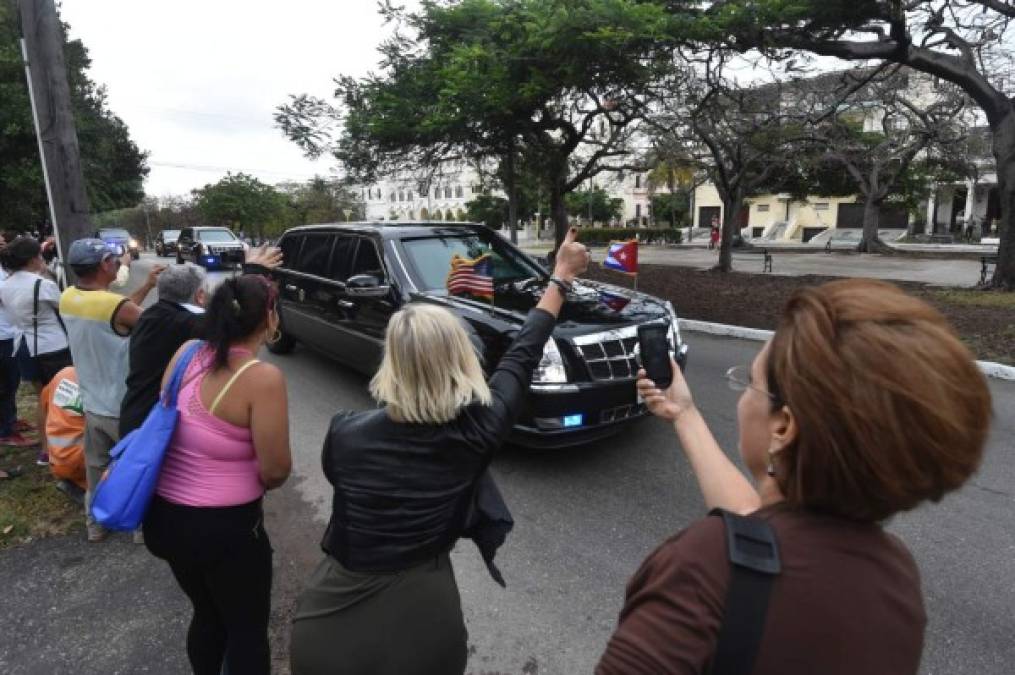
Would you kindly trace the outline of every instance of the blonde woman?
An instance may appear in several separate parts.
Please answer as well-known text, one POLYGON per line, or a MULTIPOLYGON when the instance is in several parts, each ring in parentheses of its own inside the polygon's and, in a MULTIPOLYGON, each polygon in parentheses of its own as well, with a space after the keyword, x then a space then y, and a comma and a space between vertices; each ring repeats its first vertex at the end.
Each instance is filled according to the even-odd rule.
POLYGON ((323 469, 334 488, 333 513, 321 546, 327 554, 298 602, 292 631, 291 662, 294 675, 341 672, 402 675, 463 673, 466 663, 467 634, 448 551, 463 534, 476 483, 509 432, 522 407, 534 369, 551 334, 571 281, 585 270, 590 256, 571 230, 559 250, 554 274, 544 294, 487 383, 465 328, 453 314, 435 305, 412 304, 392 317, 387 330, 384 358, 370 389, 383 408, 359 413, 341 413, 333 419, 323 447, 323 469))

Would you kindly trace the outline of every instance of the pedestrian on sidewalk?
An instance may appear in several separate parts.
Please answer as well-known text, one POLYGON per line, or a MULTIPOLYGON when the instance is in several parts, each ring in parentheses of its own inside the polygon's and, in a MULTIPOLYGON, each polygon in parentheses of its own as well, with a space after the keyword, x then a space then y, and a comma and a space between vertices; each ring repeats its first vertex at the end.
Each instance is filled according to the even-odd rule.
POLYGON ((128 368, 128 338, 142 312, 141 304, 155 285, 162 266, 153 266, 144 283, 132 295, 124 296, 109 290, 120 274, 124 252, 116 249, 99 239, 87 238, 71 243, 67 261, 77 277, 76 284, 67 288, 60 297, 59 309, 68 334, 70 348, 82 395, 86 426, 85 437, 86 472, 88 489, 85 501, 87 536, 89 542, 98 542, 106 539, 107 531, 94 521, 90 511, 91 496, 110 461, 109 452, 119 439, 119 417, 121 403, 125 393, 128 368))
POLYGON ((709 244, 709 249, 715 249, 718 247, 721 237, 721 233, 720 229, 717 225, 713 225, 710 231, 709 244))
MULTIPOLYGON (((0 253, 0 262, 10 275, 0 288, 0 302, 22 337, 14 355, 19 364, 20 378, 31 382, 38 395, 59 370, 71 365, 71 354, 66 331, 59 312, 60 291, 55 283, 48 277, 39 242, 30 237, 20 236, 7 244, 0 253)), ((36 423, 40 433, 45 424, 41 408, 36 423)), ((45 465, 48 459, 42 449, 38 462, 45 465)), ((12 376, 9 385, 17 386, 12 376)), ((8 406, 7 415, 12 413, 8 406)))
POLYGON ((462 674, 467 664, 467 636, 449 552, 459 538, 471 535, 477 542, 495 580, 500 576, 492 562, 497 543, 486 546, 485 541, 503 542, 511 518, 485 468, 505 440, 524 404, 531 379, 573 280, 585 271, 590 256, 572 228, 558 251, 552 281, 487 383, 464 324, 444 308, 422 303, 411 304, 394 315, 388 325, 382 363, 369 388, 383 408, 362 412, 342 412, 334 417, 324 442, 323 469, 334 490, 332 516, 321 546, 327 552, 298 601, 292 630, 291 661, 293 675, 321 675, 340 672, 380 675, 462 674), (487 504, 490 497, 489 521, 467 522, 466 515, 475 504, 487 504))
MULTIPOLYGON (((36 443, 21 433, 31 427, 25 422, 18 420, 16 398, 21 379, 19 368, 15 355, 18 346, 21 342, 21 333, 0 300, 0 445, 20 447, 30 447, 36 443)), ((0 298, 2 298, 2 288, 9 274, 0 266, 0 298)), ((6 237, 0 234, 0 251, 6 247, 6 237)))
MULTIPOLYGON (((187 638, 187 654, 195 675, 219 675, 224 672, 248 675, 268 675, 270 668, 268 633, 272 571, 272 549, 263 523, 262 498, 265 491, 282 485, 291 471, 286 385, 281 370, 254 358, 260 349, 278 331, 277 292, 264 276, 248 275, 225 280, 212 295, 204 319, 205 342, 187 368, 178 397, 179 421, 163 464, 156 492, 143 524, 145 544, 153 555, 165 560, 194 607, 187 638)), ((166 386, 178 358, 190 342, 180 349, 167 368, 161 385, 166 386)))
MULTIPOLYGON (((596 671, 599 675, 731 672, 737 673, 911 675, 918 672, 926 622, 918 569, 906 545, 881 527, 888 518, 961 487, 980 464, 991 416, 991 398, 984 377, 952 328, 937 311, 886 282, 848 279, 798 291, 787 304, 775 335, 749 366, 731 368, 727 375, 730 385, 741 393, 737 408, 739 449, 754 486, 721 449, 696 407, 689 387, 674 363, 672 386, 662 392, 640 372, 638 390, 652 413, 672 423, 708 507, 745 515, 773 530, 782 570, 774 577, 730 565, 724 516, 700 519, 652 552, 629 583, 619 623, 596 671)), ((750 556, 757 559, 767 547, 756 543, 750 556)))

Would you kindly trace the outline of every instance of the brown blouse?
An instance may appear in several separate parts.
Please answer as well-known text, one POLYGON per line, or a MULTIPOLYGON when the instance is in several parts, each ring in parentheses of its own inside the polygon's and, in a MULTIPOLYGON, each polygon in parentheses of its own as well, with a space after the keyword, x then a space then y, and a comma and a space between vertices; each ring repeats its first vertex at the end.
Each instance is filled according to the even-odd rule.
MULTIPOLYGON (((918 671, 926 621, 917 566, 902 542, 876 525, 857 523, 796 510, 777 504, 754 514, 770 522, 779 541, 782 570, 772 590, 764 632, 753 674, 806 675, 908 675, 918 671)), ((716 516, 698 521, 663 544, 647 558, 629 583, 618 626, 595 672, 600 675, 701 674, 709 672, 721 622, 730 575, 723 521, 716 516)))

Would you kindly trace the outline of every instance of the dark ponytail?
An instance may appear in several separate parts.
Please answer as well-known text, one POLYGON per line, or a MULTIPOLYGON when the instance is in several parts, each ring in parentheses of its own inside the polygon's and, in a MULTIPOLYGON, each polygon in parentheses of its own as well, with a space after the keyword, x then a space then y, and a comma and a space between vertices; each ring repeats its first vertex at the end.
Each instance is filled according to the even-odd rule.
POLYGON ((213 368, 227 368, 230 347, 236 343, 246 339, 260 330, 264 330, 267 312, 275 306, 275 295, 274 290, 266 279, 253 275, 245 275, 228 279, 217 287, 210 300, 204 320, 204 336, 214 353, 213 368))
POLYGON ((33 237, 19 236, 9 243, 0 253, 0 265, 11 274, 23 269, 35 258, 40 255, 41 245, 33 237))

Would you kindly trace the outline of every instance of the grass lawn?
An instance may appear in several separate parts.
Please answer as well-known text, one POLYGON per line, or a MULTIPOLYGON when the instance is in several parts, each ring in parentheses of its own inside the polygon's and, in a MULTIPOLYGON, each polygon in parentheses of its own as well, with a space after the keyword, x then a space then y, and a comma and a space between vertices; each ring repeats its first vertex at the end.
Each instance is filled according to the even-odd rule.
MULTIPOLYGON (((83 527, 82 508, 58 489, 48 467, 36 466, 35 461, 39 451, 38 447, 20 448, 0 446, 0 468, 7 470, 20 467, 23 473, 16 478, 0 480, 0 550, 28 542, 36 538, 66 533, 77 527, 83 527)), ((35 422, 37 398, 30 385, 23 384, 18 395, 19 418, 35 422)))

